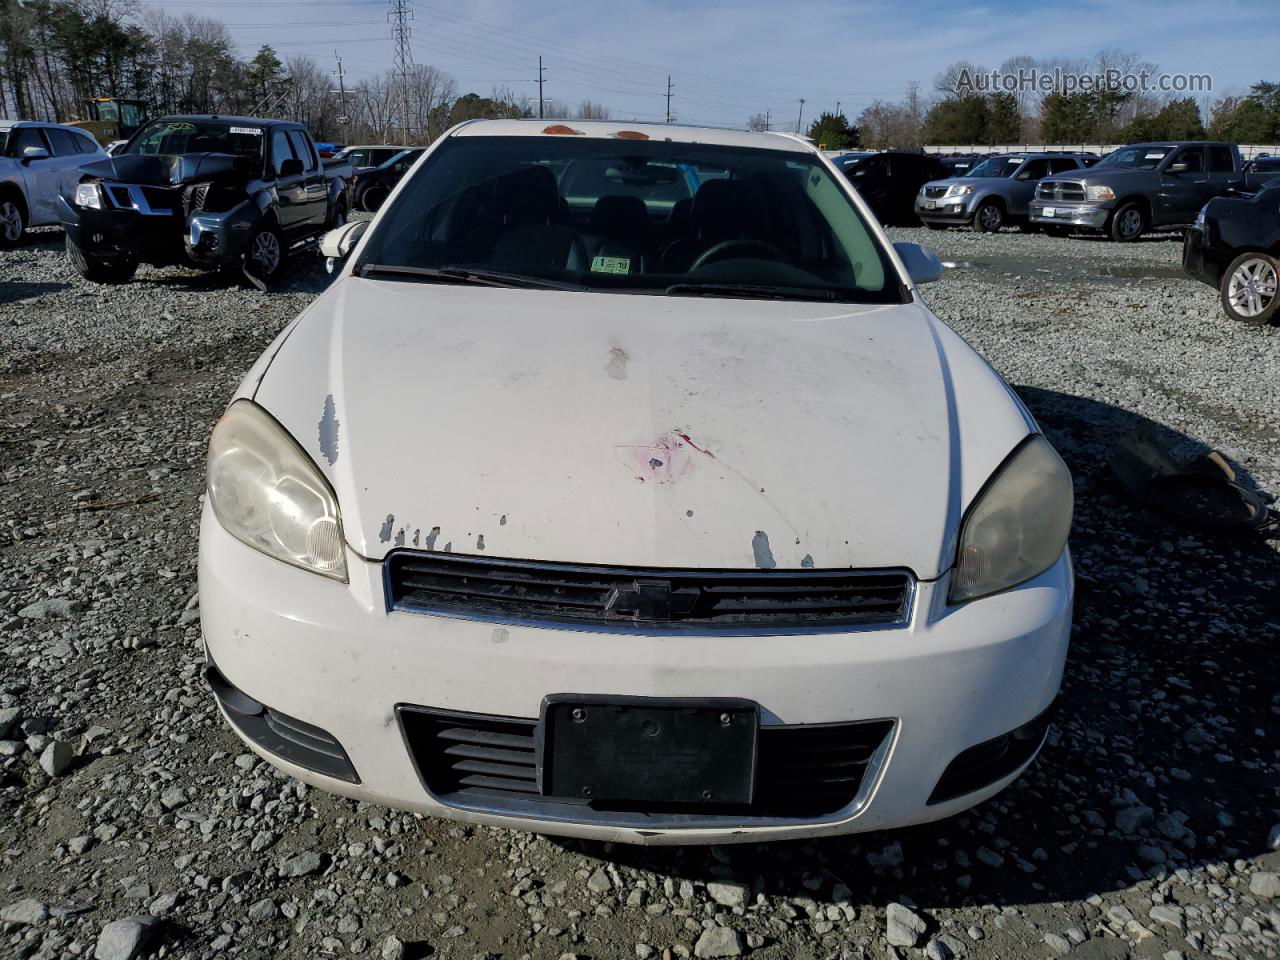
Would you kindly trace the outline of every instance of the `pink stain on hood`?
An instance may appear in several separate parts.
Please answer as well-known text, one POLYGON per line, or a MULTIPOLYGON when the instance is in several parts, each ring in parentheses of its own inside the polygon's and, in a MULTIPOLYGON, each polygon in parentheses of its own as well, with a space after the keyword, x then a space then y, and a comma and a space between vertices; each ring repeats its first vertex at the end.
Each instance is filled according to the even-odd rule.
POLYGON ((695 462, 691 452, 707 453, 697 447, 682 434, 674 432, 664 432, 651 441, 618 446, 625 464, 638 479, 663 484, 674 483, 689 475, 695 468, 695 462))

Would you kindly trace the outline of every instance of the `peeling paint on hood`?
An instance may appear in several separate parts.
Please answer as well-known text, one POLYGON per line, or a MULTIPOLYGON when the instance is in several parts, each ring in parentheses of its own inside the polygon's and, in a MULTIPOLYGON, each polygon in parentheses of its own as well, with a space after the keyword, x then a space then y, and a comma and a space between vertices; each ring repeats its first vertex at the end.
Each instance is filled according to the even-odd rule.
POLYGON ((341 423, 341 457, 316 459, 338 494, 346 537, 354 550, 373 560, 423 530, 422 550, 458 544, 491 556, 587 563, 752 569, 767 556, 779 569, 906 566, 928 579, 950 566, 961 511, 1032 425, 1010 391, 984 361, 918 303, 898 307, 579 293, 427 285, 344 277, 317 301, 272 361, 255 398, 311 450, 316 449, 316 393, 333 395, 333 423, 341 423), (607 363, 625 343, 626 378, 607 363), (761 551, 755 531, 768 531, 761 551))

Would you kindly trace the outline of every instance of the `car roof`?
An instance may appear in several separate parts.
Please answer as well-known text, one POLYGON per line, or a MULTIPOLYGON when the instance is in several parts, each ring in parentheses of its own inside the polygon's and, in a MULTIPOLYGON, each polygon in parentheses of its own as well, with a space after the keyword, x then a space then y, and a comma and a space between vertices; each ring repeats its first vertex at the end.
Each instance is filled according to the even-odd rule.
POLYGON ((354 144, 342 147, 343 151, 347 151, 361 149, 380 149, 396 151, 401 151, 413 149, 426 149, 426 147, 406 145, 384 144, 354 144))
POLYGON ((564 135, 603 139, 645 139, 681 143, 744 147, 812 154, 817 152, 815 147, 796 135, 773 132, 756 132, 708 127, 611 121, 550 120, 503 120, 471 120, 455 128, 450 135, 457 137, 514 136, 532 137, 564 135))
POLYGON ((223 122, 235 125, 260 127, 283 126, 301 127, 302 125, 295 121, 234 115, 202 114, 183 114, 179 115, 169 115, 153 118, 153 121, 212 121, 223 122))
POLYGON ((43 127, 63 129, 91 137, 90 133, 82 128, 53 122, 41 121, 19 120, 0 118, 0 130, 7 130, 22 127, 43 127))

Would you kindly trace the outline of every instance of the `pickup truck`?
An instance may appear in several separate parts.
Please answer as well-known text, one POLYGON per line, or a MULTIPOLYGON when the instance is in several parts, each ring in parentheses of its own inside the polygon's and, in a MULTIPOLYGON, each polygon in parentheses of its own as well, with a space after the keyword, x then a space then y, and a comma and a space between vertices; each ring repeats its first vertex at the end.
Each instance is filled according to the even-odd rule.
POLYGON ((74 190, 78 176, 77 169, 86 160, 105 156, 101 148, 87 131, 58 124, 0 119, 0 248, 15 247, 22 239, 27 227, 58 224, 57 198, 74 190))
POLYGON ((99 283, 123 283, 131 279, 139 263, 159 265, 184 264, 242 275, 263 289, 279 272, 287 254, 347 220, 346 164, 327 166, 322 162, 306 129, 298 123, 245 117, 202 115, 158 117, 139 129, 120 153, 82 166, 73 198, 60 200, 69 258, 80 275, 99 283))
POLYGON ((1242 189, 1246 182, 1242 160, 1237 145, 1220 142, 1184 141, 1135 144, 1119 148, 1088 169, 1042 179, 1030 207, 1030 222, 1052 229, 1082 228, 1105 232, 1113 241, 1132 242, 1151 230, 1181 229, 1191 225, 1200 209, 1212 198, 1242 189))

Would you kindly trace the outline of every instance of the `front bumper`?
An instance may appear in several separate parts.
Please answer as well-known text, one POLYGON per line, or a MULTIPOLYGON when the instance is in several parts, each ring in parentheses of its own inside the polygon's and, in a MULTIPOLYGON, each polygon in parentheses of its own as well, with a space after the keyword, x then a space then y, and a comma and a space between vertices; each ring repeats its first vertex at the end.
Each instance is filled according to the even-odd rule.
POLYGON ((1074 226, 1095 229, 1103 229, 1111 212, 1109 208, 1093 203, 1070 203, 1033 200, 1029 205, 1029 218, 1032 223, 1045 225, 1074 226))
POLYGON ((902 628, 783 637, 644 636, 497 624, 386 610, 381 566, 347 551, 351 582, 345 585, 295 569, 257 553, 225 533, 206 504, 200 539, 200 602, 206 650, 229 685, 314 735, 308 743, 327 738, 351 761, 350 777, 329 776, 268 747, 223 706, 238 735, 267 761, 303 781, 343 795, 430 815, 565 835, 637 843, 713 843, 808 837, 896 827, 950 816, 996 793, 1014 779, 1039 748, 1039 738, 1025 750, 1017 767, 959 796, 936 792, 950 764, 966 751, 1030 724, 1044 713, 1058 691, 1069 638, 1072 601, 1072 569, 1066 553, 1049 572, 1014 590, 956 608, 946 607, 944 581, 918 584, 912 621, 902 628), (853 804, 824 817, 742 820, 596 812, 561 804, 555 814, 542 807, 443 803, 428 791, 411 754, 401 713, 418 707, 507 719, 532 725, 545 696, 566 693, 659 698, 740 698, 760 703, 762 727, 891 720, 853 804))
POLYGON ((972 197, 936 199, 930 199, 917 195, 914 205, 914 211, 921 221, 957 225, 964 225, 973 219, 972 197))
POLYGON ((186 219, 181 214, 149 215, 134 210, 107 207, 99 209, 76 206, 59 197, 60 220, 69 239, 88 257, 102 259, 130 259, 155 265, 192 264, 209 268, 235 265, 241 261, 248 238, 260 215, 255 207, 245 201, 229 211, 218 213, 199 212, 186 219))

